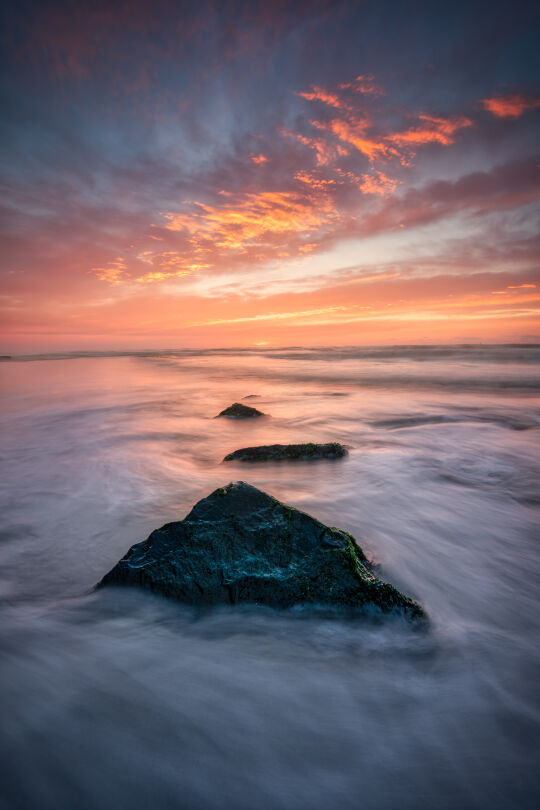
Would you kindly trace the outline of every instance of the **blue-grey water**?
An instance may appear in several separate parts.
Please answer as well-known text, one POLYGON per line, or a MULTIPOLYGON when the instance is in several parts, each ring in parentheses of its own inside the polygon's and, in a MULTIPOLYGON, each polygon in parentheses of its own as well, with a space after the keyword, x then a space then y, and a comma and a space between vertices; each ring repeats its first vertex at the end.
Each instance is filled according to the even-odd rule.
POLYGON ((2 394, 1 425, 0 648, 0 804, 10 810, 391 810, 508 810, 540 807, 539 766, 540 722, 540 346, 461 346, 358 349, 152 352, 26 357, 0 363, 2 394), (381 568, 379 574, 422 602, 430 617, 428 632, 417 632, 399 618, 354 622, 253 608, 230 608, 202 613, 134 589, 91 589, 129 547, 169 520, 181 519, 196 501, 230 480, 245 480, 330 524, 350 531, 381 568), (264 442, 335 441, 348 445, 350 456, 337 462, 252 464, 221 463, 226 452, 264 442), (244 397, 270 416, 249 422, 212 418, 224 407, 244 397))

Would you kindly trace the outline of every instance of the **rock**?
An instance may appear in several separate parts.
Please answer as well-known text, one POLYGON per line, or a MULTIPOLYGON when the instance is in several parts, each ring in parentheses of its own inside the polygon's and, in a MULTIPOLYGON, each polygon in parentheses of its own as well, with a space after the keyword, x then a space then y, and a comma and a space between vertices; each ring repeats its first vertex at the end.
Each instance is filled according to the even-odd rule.
POLYGON ((280 444, 250 447, 239 449, 225 456, 224 461, 238 460, 243 461, 305 460, 331 459, 341 458, 349 453, 345 447, 336 442, 321 444, 315 443, 293 444, 284 445, 280 444))
POLYGON ((191 605, 251 603, 283 608, 299 605, 323 605, 327 607, 377 609, 384 612, 398 611, 413 619, 425 616, 422 608, 395 588, 375 576, 366 557, 352 536, 335 528, 328 527, 306 514, 283 504, 267 494, 243 482, 236 482, 215 491, 196 505, 184 520, 167 524, 152 533, 147 540, 132 547, 125 556, 102 580, 97 587, 112 585, 138 586, 191 605))
POLYGON ((218 414, 218 417, 239 418, 253 418, 266 415, 254 407, 244 405, 240 403, 235 403, 218 414))

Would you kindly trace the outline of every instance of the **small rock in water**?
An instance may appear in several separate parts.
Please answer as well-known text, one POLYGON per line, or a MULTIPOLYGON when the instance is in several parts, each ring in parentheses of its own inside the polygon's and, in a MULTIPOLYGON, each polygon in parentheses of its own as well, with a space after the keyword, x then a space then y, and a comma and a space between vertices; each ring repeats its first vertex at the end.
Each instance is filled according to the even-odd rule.
POLYGON ((167 524, 152 533, 147 540, 132 547, 125 556, 101 581, 97 587, 108 585, 138 586, 191 605, 252 603, 281 608, 310 605, 355 609, 377 609, 384 612, 398 611, 410 618, 421 618, 426 615, 418 604, 375 576, 366 557, 351 535, 335 528, 326 526, 308 515, 281 503, 271 496, 244 482, 236 482, 215 491, 196 505, 184 520, 167 524))
POLYGON ((239 403, 235 403, 230 406, 218 414, 218 417, 239 418, 253 418, 266 415, 256 408, 239 403))
POLYGON ((239 449, 225 456, 224 461, 236 460, 245 461, 290 460, 298 460, 303 461, 308 460, 331 459, 340 458, 348 454, 347 448, 337 442, 327 443, 279 444, 250 447, 239 449))

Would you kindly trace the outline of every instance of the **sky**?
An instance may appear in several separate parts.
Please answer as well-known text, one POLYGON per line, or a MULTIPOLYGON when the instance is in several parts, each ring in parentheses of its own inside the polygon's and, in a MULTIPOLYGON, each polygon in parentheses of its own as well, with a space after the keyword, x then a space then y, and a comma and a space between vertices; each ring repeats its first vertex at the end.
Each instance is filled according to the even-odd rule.
POLYGON ((47 351, 203 347, 540 341, 539 211, 540 207, 540 16, 535 2, 341 2, 333 0, 187 2, 120 0, 113 2, 18 2, 3 10, 1 286, 2 321, 0 351, 7 353, 47 351))

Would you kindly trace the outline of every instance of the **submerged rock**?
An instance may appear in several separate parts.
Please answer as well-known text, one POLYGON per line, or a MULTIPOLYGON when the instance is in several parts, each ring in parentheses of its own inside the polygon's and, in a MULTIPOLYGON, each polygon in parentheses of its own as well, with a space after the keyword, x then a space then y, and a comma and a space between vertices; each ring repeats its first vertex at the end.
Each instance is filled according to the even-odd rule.
POLYGON ((269 495, 243 482, 236 482, 215 491, 196 505, 184 520, 167 524, 152 533, 147 540, 132 547, 125 556, 97 585, 135 585, 192 605, 253 603, 282 608, 311 604, 348 608, 377 608, 385 612, 397 610, 412 618, 425 616, 418 604, 375 576, 364 554, 350 534, 323 524, 306 514, 281 503, 269 495))
POLYGON ((218 414, 218 417, 241 418, 253 418, 266 415, 256 408, 239 403, 235 403, 218 414))
POLYGON ((318 443, 290 444, 285 445, 279 444, 242 448, 226 455, 224 461, 236 460, 245 461, 290 460, 302 460, 334 459, 344 457, 348 453, 347 448, 336 442, 322 444, 318 443))

